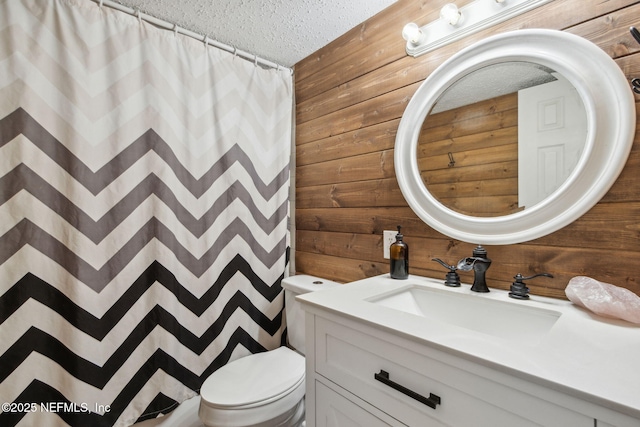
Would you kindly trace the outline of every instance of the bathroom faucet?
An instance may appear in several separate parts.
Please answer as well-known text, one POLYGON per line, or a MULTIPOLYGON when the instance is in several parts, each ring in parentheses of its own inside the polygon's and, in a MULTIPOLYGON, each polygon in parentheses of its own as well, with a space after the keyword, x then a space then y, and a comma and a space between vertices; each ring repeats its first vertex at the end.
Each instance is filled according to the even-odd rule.
POLYGON ((487 252, 485 248, 480 245, 473 250, 473 256, 461 259, 458 263, 457 268, 463 271, 469 271, 473 269, 474 273, 474 281, 470 291, 485 293, 489 291, 486 282, 485 274, 491 264, 491 260, 487 256, 487 252))

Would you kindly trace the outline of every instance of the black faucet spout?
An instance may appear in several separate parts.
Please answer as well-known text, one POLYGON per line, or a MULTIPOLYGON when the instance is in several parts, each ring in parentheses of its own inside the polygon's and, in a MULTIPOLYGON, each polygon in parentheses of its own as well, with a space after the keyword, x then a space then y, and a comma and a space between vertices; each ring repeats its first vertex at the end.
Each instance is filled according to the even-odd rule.
POLYGON ((473 265, 474 275, 474 281, 470 291, 484 293, 489 292, 489 289, 486 283, 486 272, 491 264, 491 260, 486 258, 479 258, 475 260, 473 265))
POLYGON ((485 248, 480 245, 473 250, 473 257, 467 258, 467 261, 471 259, 474 272, 474 281, 470 291, 482 293, 490 292, 486 282, 486 272, 489 268, 492 261, 487 256, 487 252, 485 248))

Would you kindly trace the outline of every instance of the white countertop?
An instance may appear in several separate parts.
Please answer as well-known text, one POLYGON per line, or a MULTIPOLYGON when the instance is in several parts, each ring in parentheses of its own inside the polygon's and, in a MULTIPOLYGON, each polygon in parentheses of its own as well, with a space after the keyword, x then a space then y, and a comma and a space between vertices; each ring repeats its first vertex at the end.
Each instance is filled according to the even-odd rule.
POLYGON ((440 350, 446 351, 543 385, 631 416, 640 420, 640 326, 628 322, 600 317, 567 301, 531 295, 530 300, 516 300, 508 297, 508 291, 492 289, 490 293, 480 294, 470 291, 470 286, 464 284, 459 288, 446 288, 442 281, 411 275, 408 280, 393 280, 388 274, 351 283, 331 289, 306 294, 296 297, 308 310, 319 309, 342 315, 391 332, 440 350), (551 329, 539 342, 533 343, 511 341, 441 322, 437 322, 367 301, 410 285, 415 285, 515 304, 553 310, 562 313, 551 329))

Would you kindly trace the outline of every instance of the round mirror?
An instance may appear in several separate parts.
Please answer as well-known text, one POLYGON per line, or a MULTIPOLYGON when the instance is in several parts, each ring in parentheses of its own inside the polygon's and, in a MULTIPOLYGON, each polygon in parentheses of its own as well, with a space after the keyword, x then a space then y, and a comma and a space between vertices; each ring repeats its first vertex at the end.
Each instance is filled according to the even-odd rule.
POLYGON ((566 226, 595 205, 613 184, 624 166, 635 135, 635 103, 624 74, 613 60, 597 46, 581 37, 555 30, 521 30, 488 38, 460 51, 435 70, 421 85, 407 107, 399 126, 395 148, 395 169, 401 191, 414 212, 429 225, 446 235, 466 242, 484 244, 512 244, 538 238, 566 226))

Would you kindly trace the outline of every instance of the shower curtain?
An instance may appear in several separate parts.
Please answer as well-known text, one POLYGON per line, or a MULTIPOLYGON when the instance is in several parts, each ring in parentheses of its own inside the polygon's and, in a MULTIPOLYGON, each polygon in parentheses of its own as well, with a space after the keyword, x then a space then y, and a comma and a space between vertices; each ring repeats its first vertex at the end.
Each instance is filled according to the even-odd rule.
POLYGON ((124 426, 171 411, 179 402, 195 395, 208 375, 237 357, 278 347, 283 341, 283 299, 280 283, 286 270, 289 250, 288 201, 292 103, 292 79, 289 69, 267 70, 186 36, 157 28, 135 17, 87 0, 0 0, 0 404, 0 426, 124 426))

